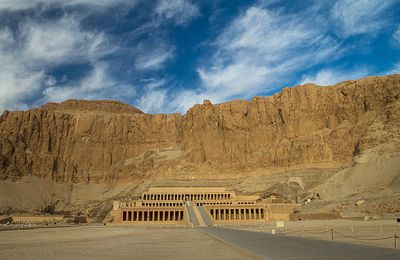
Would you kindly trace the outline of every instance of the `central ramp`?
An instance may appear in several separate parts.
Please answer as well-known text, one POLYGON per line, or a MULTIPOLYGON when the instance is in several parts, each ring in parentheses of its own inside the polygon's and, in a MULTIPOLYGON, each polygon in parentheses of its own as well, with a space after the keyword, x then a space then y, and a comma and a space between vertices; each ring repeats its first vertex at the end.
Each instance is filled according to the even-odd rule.
POLYGON ((206 226, 215 226, 215 224, 214 220, 208 211, 204 206, 197 206, 197 208, 206 226))
POLYGON ((194 203, 190 201, 186 201, 185 204, 185 208, 188 214, 190 224, 193 226, 199 226, 199 221, 194 210, 194 203))
POLYGON ((195 202, 189 201, 185 202, 185 207, 189 217, 189 221, 192 226, 195 227, 199 227, 214 226, 215 224, 212 217, 211 216, 206 209, 202 206, 196 206, 195 202))

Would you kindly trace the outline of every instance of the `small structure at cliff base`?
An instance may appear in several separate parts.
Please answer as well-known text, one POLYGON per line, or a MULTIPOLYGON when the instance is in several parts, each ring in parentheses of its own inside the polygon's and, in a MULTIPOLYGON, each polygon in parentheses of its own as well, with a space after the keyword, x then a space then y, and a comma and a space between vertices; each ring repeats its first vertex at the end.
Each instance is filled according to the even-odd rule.
POLYGON ((186 224, 190 226, 210 226, 221 223, 240 222, 254 222, 285 221, 289 220, 289 216, 299 204, 281 202, 276 204, 272 198, 263 199, 258 195, 245 196, 237 195, 234 191, 230 191, 223 187, 152 187, 147 191, 142 193, 140 199, 134 200, 114 201, 113 206, 113 223, 118 224, 186 224))

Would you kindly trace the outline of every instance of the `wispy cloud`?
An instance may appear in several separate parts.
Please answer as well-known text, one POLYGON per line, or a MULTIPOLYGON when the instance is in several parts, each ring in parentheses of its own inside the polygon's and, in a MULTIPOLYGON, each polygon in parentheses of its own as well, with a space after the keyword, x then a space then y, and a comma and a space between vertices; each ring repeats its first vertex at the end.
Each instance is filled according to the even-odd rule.
POLYGON ((0 0, 0 110, 26 108, 48 101, 60 101, 67 98, 120 99, 137 105, 146 112, 184 112, 190 107, 206 98, 215 103, 237 98, 248 98, 278 90, 284 85, 310 81, 323 85, 329 85, 342 80, 387 72, 398 72, 399 65, 392 65, 396 58, 386 59, 378 64, 374 64, 375 56, 369 55, 368 51, 386 46, 396 50, 400 40, 400 28, 393 23, 399 21, 393 10, 399 7, 395 0, 325 1, 310 1, 307 6, 298 1, 291 3, 279 0, 267 1, 259 0, 252 3, 237 3, 227 6, 215 1, 171 0, 144 1, 140 0, 70 0, 0 0), (190 25, 194 20, 206 27, 193 37, 190 25), (199 19, 204 16, 217 14, 218 18, 199 19), (207 33, 207 25, 212 32, 207 33), (362 51, 362 59, 358 60, 362 51))
POLYGON ((392 38, 393 40, 393 44, 395 47, 400 49, 400 25, 398 27, 397 25, 397 29, 393 32, 392 38))
POLYGON ((167 89, 162 88, 166 83, 165 79, 148 78, 140 80, 144 93, 137 102, 137 106, 143 111, 147 113, 158 113, 161 111, 166 111, 167 107, 166 106, 167 99, 168 97, 168 93, 167 89))
POLYGON ((40 69, 32 70, 34 69, 27 68, 17 61, 17 63, 11 55, 6 55, 2 52, 0 52, 1 59, 0 60, 0 113, 6 109, 23 109, 29 106, 22 101, 26 98, 29 98, 31 95, 40 90, 42 83, 45 78, 45 72, 40 69))
POLYGON ((188 0, 159 0, 156 6, 155 11, 159 18, 166 21, 171 21, 178 25, 183 26, 188 24, 192 20, 198 17, 200 14, 198 6, 194 4, 188 0))
POLYGON ((150 78, 145 78, 140 80, 140 83, 148 90, 152 90, 156 89, 165 85, 166 81, 165 79, 159 79, 152 77, 150 78))
POLYGON ((101 63, 94 63, 91 71, 83 78, 73 84, 61 85, 56 81, 51 82, 50 86, 49 86, 43 90, 43 97, 40 101, 40 103, 51 101, 61 101, 72 98, 77 99, 120 99, 134 96, 135 90, 133 86, 127 85, 122 85, 110 77, 108 73, 109 68, 107 64, 101 63))
POLYGON ((147 92, 140 98, 140 99, 137 105, 141 110, 147 113, 158 113, 161 111, 165 111, 167 107, 165 107, 165 105, 167 97, 167 91, 165 90, 152 90, 147 92))
POLYGON ((104 7, 121 4, 134 5, 139 1, 133 0, 128 1, 124 0, 95 0, 97 1, 91 0, 71 0, 67 1, 61 0, 0 0, 0 10, 17 11, 33 8, 38 6, 47 7, 55 5, 62 6, 66 6, 83 5, 95 7, 104 7))
POLYGON ((30 61, 41 64, 53 64, 78 61, 82 62, 94 60, 111 52, 110 47, 106 42, 104 34, 81 30, 78 19, 66 16, 58 20, 50 23, 38 23, 30 21, 22 25, 20 32, 20 37, 24 40, 21 53, 26 61, 30 61))
POLYGON ((276 83, 296 71, 301 70, 323 61, 329 57, 342 55, 341 43, 329 36, 325 30, 326 23, 317 16, 293 16, 280 11, 272 11, 259 6, 252 6, 225 28, 215 42, 216 50, 209 65, 198 68, 199 76, 203 83, 203 92, 212 99, 218 102, 235 97, 248 97, 261 92, 265 92, 277 87, 276 83), (310 25, 318 23, 319 27, 310 25))
POLYGON ((0 108, 0 112, 6 109, 26 108, 28 106, 22 103, 22 99, 29 97, 31 94, 40 89, 42 80, 44 79, 45 74, 43 70, 39 68, 30 68, 25 66, 20 56, 15 52, 13 48, 17 43, 11 30, 7 28, 0 29, 0 108))
POLYGON ((332 17, 339 28, 339 34, 345 37, 352 35, 369 33, 367 34, 376 34, 383 28, 389 24, 390 18, 389 11, 395 2, 394 0, 387 0, 383 1, 379 0, 362 0, 358 1, 348 0, 338 0, 335 4, 332 10, 332 17))
MULTIPOLYGON (((66 97, 75 95, 77 89, 66 87, 62 92, 60 88, 49 86, 49 82, 54 81, 48 74, 48 69, 55 66, 77 62, 82 63, 98 64, 97 60, 112 51, 111 47, 107 45, 104 35, 91 32, 82 29, 79 24, 78 20, 68 16, 64 16, 49 23, 36 22, 28 20, 26 23, 22 23, 19 29, 13 32, 7 26, 0 30, 0 111, 7 109, 16 109, 27 108, 31 102, 26 101, 32 96, 41 96, 44 91, 44 97, 38 99, 43 100, 61 100, 66 97), (59 94, 58 98, 55 94, 59 94)), ((98 83, 101 86, 106 82, 107 72, 104 68, 101 72, 103 78, 94 83, 95 76, 100 77, 100 73, 96 65, 93 75, 88 80, 82 81, 82 85, 93 86, 98 83)))
POLYGON ((358 68, 355 70, 349 69, 351 70, 339 69, 323 69, 313 74, 303 75, 300 84, 310 83, 314 83, 318 85, 325 86, 331 85, 347 80, 356 79, 364 77, 370 75, 370 69, 366 68, 358 68))
MULTIPOLYGON (((167 44, 163 41, 160 41, 157 45, 153 46, 146 46, 145 48, 143 43, 139 48, 139 52, 135 60, 135 67, 139 69, 146 70, 154 70, 162 68, 169 60, 173 59, 174 55, 174 47, 167 44)), ((148 44, 150 43, 145 43, 148 44)))

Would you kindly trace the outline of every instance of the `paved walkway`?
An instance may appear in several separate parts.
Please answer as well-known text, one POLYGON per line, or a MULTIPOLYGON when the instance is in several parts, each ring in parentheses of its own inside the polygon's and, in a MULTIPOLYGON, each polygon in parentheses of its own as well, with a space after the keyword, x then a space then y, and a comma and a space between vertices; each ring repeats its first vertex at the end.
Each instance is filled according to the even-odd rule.
POLYGON ((350 244, 337 242, 317 240, 293 237, 257 232, 237 230, 225 228, 208 227, 196 229, 218 239, 237 246, 268 259, 364 259, 362 260, 371 259, 383 260, 388 259, 400 259, 400 250, 350 244))

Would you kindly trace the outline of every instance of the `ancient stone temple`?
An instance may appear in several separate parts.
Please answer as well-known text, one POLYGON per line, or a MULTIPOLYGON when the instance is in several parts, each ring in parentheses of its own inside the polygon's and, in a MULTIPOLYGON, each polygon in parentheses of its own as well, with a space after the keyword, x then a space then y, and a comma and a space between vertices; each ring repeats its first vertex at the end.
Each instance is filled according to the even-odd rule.
POLYGON ((240 222, 262 222, 269 221, 288 220, 290 215, 298 204, 277 202, 270 198, 264 199, 257 195, 245 196, 238 195, 233 191, 227 190, 223 187, 152 187, 146 192, 142 193, 141 198, 137 200, 115 201, 113 206, 114 220, 113 222, 117 224, 186 224, 194 226, 204 226, 213 225, 217 223, 240 222))

